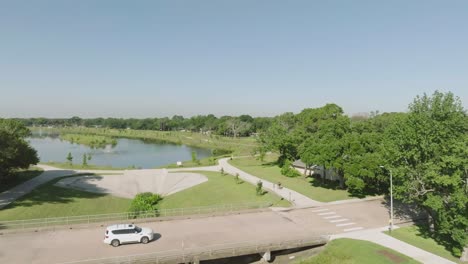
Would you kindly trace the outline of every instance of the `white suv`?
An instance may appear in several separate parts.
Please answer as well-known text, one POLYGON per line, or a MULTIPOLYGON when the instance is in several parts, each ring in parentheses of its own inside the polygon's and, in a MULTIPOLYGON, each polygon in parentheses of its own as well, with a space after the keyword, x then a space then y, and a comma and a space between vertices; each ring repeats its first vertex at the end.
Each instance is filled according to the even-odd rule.
POLYGON ((152 229, 148 228, 141 228, 132 224, 118 224, 116 225, 108 226, 106 230, 105 235, 104 243, 109 244, 115 247, 119 246, 120 244, 127 243, 141 243, 145 244, 152 240, 154 236, 152 229))

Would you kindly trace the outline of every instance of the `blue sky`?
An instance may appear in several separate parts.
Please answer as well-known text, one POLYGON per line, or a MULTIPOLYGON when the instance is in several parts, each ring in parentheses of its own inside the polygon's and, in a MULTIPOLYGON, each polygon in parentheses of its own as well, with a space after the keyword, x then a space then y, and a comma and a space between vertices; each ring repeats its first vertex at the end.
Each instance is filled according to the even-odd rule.
POLYGON ((436 91, 451 91, 461 99, 466 108, 468 99, 468 1, 346 1, 273 1, 242 0, 184 1, 173 0, 161 1, 71 0, 45 1, 0 1, 0 117, 69 117, 76 115, 83 117, 159 117, 179 114, 190 116, 199 114, 271 116, 288 111, 297 112, 304 108, 321 106, 332 102, 342 106, 347 114, 373 111, 404 111, 416 95, 436 91))

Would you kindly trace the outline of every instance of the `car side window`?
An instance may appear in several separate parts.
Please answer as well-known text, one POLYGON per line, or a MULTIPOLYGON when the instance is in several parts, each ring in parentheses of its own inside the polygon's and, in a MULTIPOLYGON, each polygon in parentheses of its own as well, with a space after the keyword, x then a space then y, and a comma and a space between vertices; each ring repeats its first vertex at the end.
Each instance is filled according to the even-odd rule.
POLYGON ((111 232, 115 235, 123 234, 123 231, 125 230, 115 230, 111 232))

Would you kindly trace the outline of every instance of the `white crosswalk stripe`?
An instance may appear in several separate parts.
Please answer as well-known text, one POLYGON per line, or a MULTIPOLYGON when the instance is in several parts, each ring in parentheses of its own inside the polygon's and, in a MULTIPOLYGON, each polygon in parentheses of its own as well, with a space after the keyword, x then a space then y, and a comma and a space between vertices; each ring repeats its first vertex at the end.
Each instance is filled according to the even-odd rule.
POLYGON ((330 210, 328 209, 325 208, 317 210, 313 210, 311 211, 315 213, 316 212, 322 212, 330 210))
POLYGON ((335 226, 339 227, 344 226, 355 225, 355 223, 344 223, 342 224, 338 224, 335 226))
POLYGON ((334 212, 328 212, 324 213, 320 213, 317 215, 326 215, 337 214, 334 212))
POLYGON ((330 216, 322 217, 325 219, 329 219, 338 218, 342 217, 339 215, 332 215, 334 216, 330 216))
POLYGON ((330 220, 329 222, 333 223, 340 222, 349 221, 349 219, 338 219, 336 220, 330 220))
POLYGON ((365 229, 362 227, 355 227, 353 228, 343 229, 344 232, 348 232, 353 231, 365 229))

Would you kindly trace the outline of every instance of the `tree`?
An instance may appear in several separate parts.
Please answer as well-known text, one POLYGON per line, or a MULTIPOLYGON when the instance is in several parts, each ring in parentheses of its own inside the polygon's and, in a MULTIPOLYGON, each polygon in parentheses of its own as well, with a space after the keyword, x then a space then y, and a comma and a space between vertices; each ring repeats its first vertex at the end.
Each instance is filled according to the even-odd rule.
POLYGON ((243 121, 242 122, 240 118, 232 118, 227 121, 227 126, 230 132, 234 138, 243 134, 244 134, 250 129, 251 125, 252 124, 243 121))
POLYGON ((468 130, 467 115, 463 108, 460 100, 451 93, 444 93, 436 92, 431 96, 418 96, 409 107, 410 113, 389 129, 387 135, 389 140, 386 146, 386 157, 393 172, 394 180, 394 195, 404 201, 414 203, 427 213, 430 230, 436 239, 451 243, 453 254, 460 255, 462 248, 468 243, 468 194, 467 190, 468 140, 467 134, 468 130))
POLYGON ((146 216, 148 212, 153 212, 156 217, 158 213, 157 211, 157 207, 158 203, 164 198, 162 196, 158 194, 154 194, 150 192, 143 192, 145 193, 140 193, 136 195, 134 199, 132 200, 129 211, 131 212, 134 217, 136 217, 142 213, 145 213, 146 216))
POLYGON ((87 165, 87 159, 88 161, 86 153, 83 154, 83 158, 82 163, 83 167, 86 167, 87 165))
POLYGON ((69 164, 72 165, 73 157, 71 153, 69 152, 66 158, 67 159, 69 164))
POLYGON ((0 181, 4 181, 13 176, 12 172, 18 169, 27 169, 30 165, 37 164, 39 161, 36 150, 33 149, 25 139, 26 137, 30 135, 30 131, 21 122, 13 120, 0 119, 0 181))

